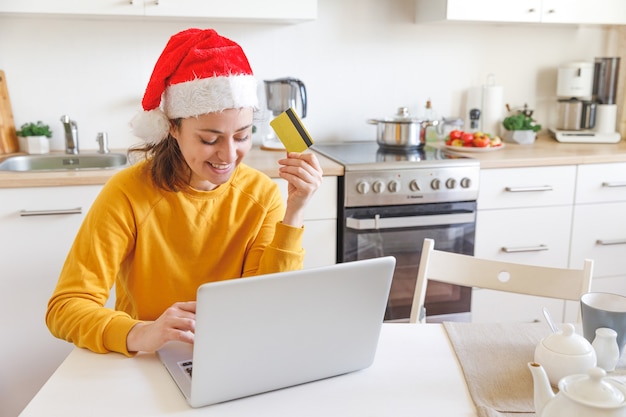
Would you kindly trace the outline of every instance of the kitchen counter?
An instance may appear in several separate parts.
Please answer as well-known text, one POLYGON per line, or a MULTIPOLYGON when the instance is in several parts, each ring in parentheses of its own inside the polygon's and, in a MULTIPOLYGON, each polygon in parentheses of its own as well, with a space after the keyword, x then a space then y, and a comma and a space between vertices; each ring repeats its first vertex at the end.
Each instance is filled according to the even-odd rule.
MULTIPOLYGON (((0 171, 0 188, 13 188, 59 186, 86 185, 94 185, 103 184, 120 169, 103 169, 99 170, 28 172, 16 172, 0 171)), ((285 156, 284 151, 265 151, 255 146, 245 158, 245 163, 265 173, 272 178, 277 178, 279 165, 277 161, 285 156)), ((321 155, 316 154, 324 172, 324 176, 343 176, 343 166, 321 155)), ((124 153, 124 151, 114 151, 112 152, 124 153)))
MULTIPOLYGON (((498 168, 531 167, 543 166, 587 164, 621 162, 626 162, 626 141, 621 141, 616 144, 560 143, 550 136, 539 136, 533 144, 525 145, 506 143, 504 149, 497 151, 482 153, 458 152, 461 154, 475 158, 480 160, 481 169, 498 168)), ((443 147, 443 144, 437 146, 443 147)))
MULTIPOLYGON (((479 160, 482 169, 587 164, 619 162, 626 162, 626 141, 621 141, 616 144, 592 144, 560 143, 548 135, 538 137, 534 144, 522 145, 506 143, 506 147, 499 151, 480 153, 458 152, 479 160)), ((58 172, 8 172, 0 171, 0 188, 9 188, 55 186, 104 184, 118 169, 99 170, 68 171, 58 172)), ((267 151, 255 146, 246 157, 245 162, 249 165, 265 173, 272 178, 278 177, 278 160, 285 156, 283 151, 267 151)), ((341 165, 319 154, 316 154, 322 166, 325 176, 342 176, 344 171, 341 165)), ((434 146, 443 147, 443 142, 434 146)))

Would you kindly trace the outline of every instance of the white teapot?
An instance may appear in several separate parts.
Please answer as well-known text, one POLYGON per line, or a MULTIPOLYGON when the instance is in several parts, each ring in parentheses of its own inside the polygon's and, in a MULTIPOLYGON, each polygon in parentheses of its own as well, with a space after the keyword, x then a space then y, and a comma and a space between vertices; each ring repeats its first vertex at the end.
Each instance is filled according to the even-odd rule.
POLYGON ((534 385, 534 398, 535 410, 537 417, 626 417, 626 385, 619 380, 608 377, 603 369, 596 367, 589 369, 587 373, 567 376, 558 382, 559 393, 555 395, 550 384, 546 373, 542 366, 531 361, 528 365, 533 377, 534 385))
POLYGON ((583 337, 575 332, 575 328, 573 324, 569 323, 564 323, 560 331, 551 334, 540 341, 536 347, 534 355, 534 362, 541 364, 544 368, 552 385, 556 386, 563 377, 570 375, 584 373, 589 369, 597 365, 597 358, 596 353, 591 344, 583 337))

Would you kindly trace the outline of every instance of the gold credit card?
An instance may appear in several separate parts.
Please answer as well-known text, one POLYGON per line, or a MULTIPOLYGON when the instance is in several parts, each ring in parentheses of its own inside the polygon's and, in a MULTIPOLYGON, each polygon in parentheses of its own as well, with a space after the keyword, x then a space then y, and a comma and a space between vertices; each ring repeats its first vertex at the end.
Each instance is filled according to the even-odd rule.
POLYGON ((309 148, 314 143, 312 139, 295 111, 291 108, 289 108, 271 121, 270 124, 278 137, 284 145, 288 152, 302 152, 309 148))

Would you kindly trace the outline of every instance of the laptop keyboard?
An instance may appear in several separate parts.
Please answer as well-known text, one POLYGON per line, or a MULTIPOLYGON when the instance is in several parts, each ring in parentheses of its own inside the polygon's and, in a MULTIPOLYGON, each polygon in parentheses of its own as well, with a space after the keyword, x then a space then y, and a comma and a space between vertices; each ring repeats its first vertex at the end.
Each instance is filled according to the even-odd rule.
POLYGON ((182 361, 178 362, 178 365, 189 378, 190 380, 192 377, 192 360, 184 360, 186 361, 182 361))

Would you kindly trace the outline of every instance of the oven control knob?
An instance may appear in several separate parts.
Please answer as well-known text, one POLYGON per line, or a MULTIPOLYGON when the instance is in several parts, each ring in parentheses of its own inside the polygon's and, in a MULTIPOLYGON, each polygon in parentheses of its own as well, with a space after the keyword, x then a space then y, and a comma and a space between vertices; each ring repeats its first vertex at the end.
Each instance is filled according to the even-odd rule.
POLYGON ((411 180, 409 184, 409 189, 414 192, 419 191, 420 191, 420 188, 418 182, 415 180, 411 180))
POLYGON ((436 178, 431 181, 431 187, 433 190, 437 190, 439 189, 441 185, 441 181, 438 179, 436 178))
POLYGON ((388 190, 393 193, 397 192, 400 190, 401 186, 400 182, 397 180, 392 180, 388 185, 388 190))
POLYGON ((470 178, 464 177, 463 179, 462 177, 460 184, 462 188, 469 188, 472 186, 472 182, 470 178))
POLYGON ((445 184, 446 188, 451 189, 453 189, 456 185, 456 180, 452 178, 448 178, 450 179, 447 179, 445 184))
POLYGON ((365 181, 360 181, 362 182, 357 183, 356 188, 358 193, 362 194, 366 194, 369 192, 370 188, 370 187, 369 183, 365 181))
POLYGON ((376 193, 381 193, 384 189, 385 184, 381 181, 375 181, 372 186, 373 191, 376 193))

